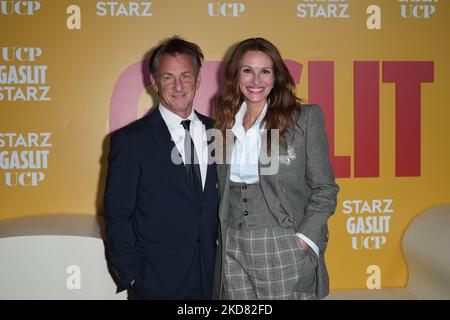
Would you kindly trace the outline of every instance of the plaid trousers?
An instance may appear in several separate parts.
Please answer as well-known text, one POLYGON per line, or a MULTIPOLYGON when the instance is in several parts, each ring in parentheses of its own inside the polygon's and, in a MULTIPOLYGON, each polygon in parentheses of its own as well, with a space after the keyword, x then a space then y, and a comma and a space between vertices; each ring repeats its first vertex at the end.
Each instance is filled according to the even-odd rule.
POLYGON ((224 270, 224 290, 226 299, 253 300, 259 299, 266 300, 285 299, 300 300, 313 300, 317 297, 312 293, 298 292, 294 291, 295 286, 302 278, 302 270, 306 256, 311 253, 301 248, 293 230, 277 226, 263 229, 240 229, 228 228, 226 232, 226 239, 223 266, 224 270))

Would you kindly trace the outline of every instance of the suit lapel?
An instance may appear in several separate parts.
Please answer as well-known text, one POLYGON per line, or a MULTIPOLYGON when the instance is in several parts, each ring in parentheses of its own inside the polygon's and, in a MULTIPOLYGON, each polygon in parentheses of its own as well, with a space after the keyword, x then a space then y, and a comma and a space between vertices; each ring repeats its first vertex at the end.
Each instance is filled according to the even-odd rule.
MULTIPOLYGON (((272 163, 263 164, 259 161, 258 167, 260 182, 263 193, 268 205, 273 212, 277 212, 282 205, 286 212, 292 212, 291 207, 285 208, 284 207, 289 206, 289 200, 287 200, 285 193, 281 191, 278 179, 279 175, 277 174, 261 174, 261 169, 269 167, 272 163)), ((288 157, 288 145, 294 145, 293 139, 296 134, 304 135, 305 130, 304 127, 304 123, 298 120, 297 128, 291 127, 284 137, 287 145, 279 144, 278 142, 278 146, 279 154, 272 160, 278 161, 279 168, 277 169, 280 170, 282 165, 280 162, 280 157, 288 157)))
POLYGON ((273 165, 278 165, 280 164, 273 164, 272 161, 278 161, 279 154, 286 152, 286 148, 281 145, 277 142, 271 145, 271 157, 268 156, 267 151, 267 129, 266 126, 261 134, 262 141, 261 146, 260 155, 258 163, 258 171, 260 184, 262 192, 267 204, 272 212, 277 212, 280 205, 279 199, 278 194, 279 196, 278 172, 274 173, 268 174, 269 168, 273 165), (265 153, 264 163, 261 162, 262 153, 265 153), (271 160, 268 162, 267 157, 271 160))
POLYGON ((228 199, 229 190, 230 182, 230 166, 232 151, 234 146, 235 138, 234 134, 231 130, 227 130, 225 139, 225 147, 222 151, 222 156, 223 164, 218 166, 218 172, 220 181, 224 181, 221 199, 219 206, 219 216, 223 221, 228 211, 228 201, 223 199, 228 199))
POLYGON ((157 107, 149 117, 149 121, 152 127, 153 132, 153 136, 157 144, 161 150, 164 157, 169 161, 173 168, 169 174, 173 174, 174 178, 178 180, 180 185, 186 187, 188 193, 194 198, 198 198, 192 185, 188 177, 184 164, 180 155, 179 154, 175 144, 172 140, 169 130, 162 117, 157 107))
POLYGON ((213 155, 214 149, 214 144, 212 141, 212 137, 210 129, 212 129, 212 126, 204 120, 204 119, 199 113, 195 111, 195 112, 197 116, 202 122, 205 127, 206 131, 208 155, 208 163, 207 167, 205 185, 204 189, 204 193, 210 188, 214 188, 215 190, 216 186, 214 185, 210 186, 211 182, 212 183, 214 184, 214 180, 218 181, 216 180, 218 179, 213 179, 216 168, 216 166, 214 162, 214 153, 213 155))

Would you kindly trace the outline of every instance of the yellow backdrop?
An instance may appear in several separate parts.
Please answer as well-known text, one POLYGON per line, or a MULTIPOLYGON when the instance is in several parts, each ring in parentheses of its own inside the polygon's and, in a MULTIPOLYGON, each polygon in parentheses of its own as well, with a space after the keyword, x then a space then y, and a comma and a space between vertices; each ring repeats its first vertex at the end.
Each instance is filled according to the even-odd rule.
POLYGON ((330 240, 326 258, 329 268, 332 289, 364 288, 372 283, 373 269, 381 272, 381 287, 404 287, 409 274, 401 250, 402 236, 411 220, 426 209, 450 202, 450 127, 447 122, 450 117, 450 48, 448 44, 450 25, 450 1, 364 0, 319 1, 309 0, 254 0, 218 1, 196 0, 116 1, 70 0, 42 1, 0 1, 0 220, 25 216, 62 213, 94 215, 102 213, 102 206, 109 132, 139 117, 157 101, 143 88, 148 81, 142 73, 140 63, 149 49, 168 37, 177 34, 200 45, 206 57, 202 85, 197 100, 198 109, 209 115, 208 101, 217 89, 217 67, 231 46, 248 37, 262 36, 276 43, 298 83, 297 94, 311 102, 320 103, 325 112, 333 162, 341 189, 336 214, 330 219, 330 240))

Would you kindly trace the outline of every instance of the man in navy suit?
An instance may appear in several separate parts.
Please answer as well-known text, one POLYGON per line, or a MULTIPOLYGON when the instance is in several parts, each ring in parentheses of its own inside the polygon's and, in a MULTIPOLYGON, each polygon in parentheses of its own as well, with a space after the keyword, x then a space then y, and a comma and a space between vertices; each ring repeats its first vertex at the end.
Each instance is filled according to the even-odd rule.
POLYGON ((173 36, 154 49, 150 61, 151 84, 160 97, 160 103, 150 114, 116 131, 111 135, 108 173, 104 201, 107 238, 107 252, 112 268, 120 283, 119 290, 130 289, 132 299, 211 299, 212 292, 217 233, 218 209, 217 176, 215 165, 210 159, 207 130, 213 128, 213 120, 193 110, 193 100, 200 83, 200 71, 203 55, 198 45, 173 36))

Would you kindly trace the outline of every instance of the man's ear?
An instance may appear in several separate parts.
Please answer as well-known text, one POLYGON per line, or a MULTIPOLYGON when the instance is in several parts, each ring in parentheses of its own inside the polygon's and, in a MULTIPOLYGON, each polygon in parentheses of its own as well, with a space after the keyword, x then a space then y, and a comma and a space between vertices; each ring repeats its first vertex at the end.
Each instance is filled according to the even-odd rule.
POLYGON ((150 78, 151 84, 155 92, 158 93, 158 85, 156 80, 152 74, 150 74, 150 78))
POLYGON ((198 90, 200 86, 201 80, 200 70, 199 73, 197 76, 196 86, 196 90, 198 90))

